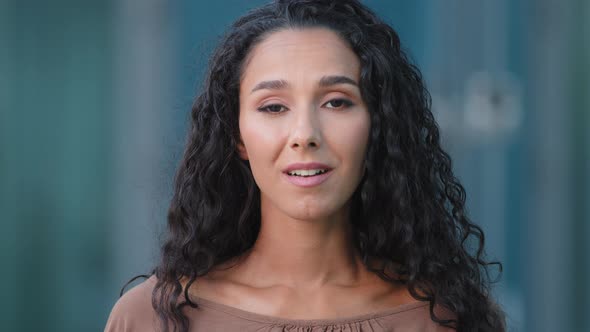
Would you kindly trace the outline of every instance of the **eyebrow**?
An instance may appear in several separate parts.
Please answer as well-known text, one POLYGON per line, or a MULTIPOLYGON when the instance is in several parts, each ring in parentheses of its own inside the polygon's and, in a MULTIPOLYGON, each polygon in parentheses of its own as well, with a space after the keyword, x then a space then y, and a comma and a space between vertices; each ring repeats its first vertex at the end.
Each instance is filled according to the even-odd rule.
MULTIPOLYGON (((335 85, 344 84, 349 84, 358 87, 358 83, 354 80, 346 76, 336 75, 330 76, 323 76, 320 80, 318 85, 321 87, 327 87, 335 85)), ((252 89, 251 93, 252 93, 258 90, 266 89, 273 90, 279 90, 284 89, 289 87, 290 85, 287 81, 283 80, 270 80, 260 82, 252 89)))
POLYGON ((358 87, 358 86, 357 82, 350 78, 346 76, 325 76, 320 79, 319 84, 320 87, 326 87, 334 85, 343 84, 349 84, 358 87))

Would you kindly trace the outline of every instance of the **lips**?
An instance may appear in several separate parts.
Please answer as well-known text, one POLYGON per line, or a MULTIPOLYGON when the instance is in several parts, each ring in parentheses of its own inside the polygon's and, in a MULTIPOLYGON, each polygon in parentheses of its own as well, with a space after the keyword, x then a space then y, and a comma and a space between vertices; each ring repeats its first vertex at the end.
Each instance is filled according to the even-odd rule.
POLYGON ((329 171, 333 168, 325 164, 316 162, 312 162, 310 163, 296 163, 288 165, 283 171, 283 173, 287 174, 296 171, 303 171, 318 170, 329 171))
POLYGON ((325 164, 313 162, 314 163, 296 163, 290 165, 282 171, 287 181, 299 187, 311 187, 316 186, 326 181, 331 174, 332 168, 325 164))

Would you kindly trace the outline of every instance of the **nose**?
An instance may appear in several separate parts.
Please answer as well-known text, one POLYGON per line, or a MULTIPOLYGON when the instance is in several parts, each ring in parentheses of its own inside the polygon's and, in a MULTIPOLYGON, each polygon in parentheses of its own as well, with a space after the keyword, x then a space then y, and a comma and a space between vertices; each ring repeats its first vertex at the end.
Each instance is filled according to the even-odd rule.
POLYGON ((291 129, 289 145, 292 149, 300 150, 315 149, 319 148, 321 144, 321 127, 320 122, 317 116, 317 113, 313 107, 310 107, 309 109, 298 112, 291 129))

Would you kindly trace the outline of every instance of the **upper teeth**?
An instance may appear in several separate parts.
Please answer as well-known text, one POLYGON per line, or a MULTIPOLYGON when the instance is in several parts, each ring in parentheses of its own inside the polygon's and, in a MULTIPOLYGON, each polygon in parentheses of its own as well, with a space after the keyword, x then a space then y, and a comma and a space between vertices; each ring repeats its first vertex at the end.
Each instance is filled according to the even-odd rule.
POLYGON ((289 175, 302 176, 313 176, 319 174, 321 174, 327 172, 327 170, 323 169, 315 169, 313 170, 293 170, 288 172, 289 175))

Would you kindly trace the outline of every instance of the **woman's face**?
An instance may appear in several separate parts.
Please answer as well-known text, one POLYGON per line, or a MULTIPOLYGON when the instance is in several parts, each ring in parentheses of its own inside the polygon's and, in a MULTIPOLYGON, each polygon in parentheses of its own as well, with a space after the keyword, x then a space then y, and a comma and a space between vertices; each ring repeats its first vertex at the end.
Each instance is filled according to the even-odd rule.
POLYGON ((239 147, 240 156, 249 161, 254 178, 260 190, 263 216, 268 209, 298 220, 311 220, 333 216, 344 211, 364 172, 364 159, 370 128, 370 116, 359 89, 360 65, 358 57, 335 32, 323 28, 289 29, 274 32, 253 48, 245 63, 240 86, 240 102, 239 125, 242 142, 239 147))

